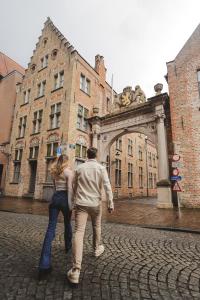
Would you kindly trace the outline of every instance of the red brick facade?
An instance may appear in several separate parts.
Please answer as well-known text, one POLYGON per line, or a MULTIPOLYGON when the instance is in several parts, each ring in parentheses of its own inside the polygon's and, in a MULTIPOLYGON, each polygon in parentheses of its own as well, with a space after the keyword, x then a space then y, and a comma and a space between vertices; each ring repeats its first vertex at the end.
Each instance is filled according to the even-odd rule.
POLYGON ((200 70, 200 24, 173 61, 167 63, 169 92, 170 100, 170 108, 172 128, 173 152, 180 155, 180 162, 178 167, 180 176, 182 176, 182 180, 179 182, 182 190, 183 191, 178 193, 180 205, 186 207, 200 207, 200 75, 198 71, 200 70))
POLYGON ((16 99, 16 84, 22 81, 22 77, 24 73, 24 69, 19 65, 11 59, 4 54, 0 52, 0 143, 1 147, 0 154, 0 189, 4 190, 6 172, 8 161, 8 154, 7 156, 8 145, 10 141, 10 137, 13 119, 14 108, 16 99))

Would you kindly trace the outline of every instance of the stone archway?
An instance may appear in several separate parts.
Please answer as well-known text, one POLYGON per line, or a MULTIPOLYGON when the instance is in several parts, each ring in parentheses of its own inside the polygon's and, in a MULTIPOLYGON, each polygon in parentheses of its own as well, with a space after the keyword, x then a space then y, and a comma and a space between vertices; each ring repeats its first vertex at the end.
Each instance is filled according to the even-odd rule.
POLYGON ((165 93, 150 98, 145 102, 120 108, 112 113, 101 117, 96 113, 89 121, 92 127, 92 145, 99 149, 99 158, 102 164, 106 163, 106 158, 109 154, 109 150, 113 142, 119 137, 125 134, 135 132, 139 132, 147 136, 157 145, 158 155, 158 180, 157 185, 158 199, 157 206, 161 208, 169 208, 173 207, 172 203, 171 186, 169 179, 169 166, 167 140, 167 131, 166 124, 171 122, 167 120, 168 116, 166 112, 166 107, 169 100, 168 95, 165 93))

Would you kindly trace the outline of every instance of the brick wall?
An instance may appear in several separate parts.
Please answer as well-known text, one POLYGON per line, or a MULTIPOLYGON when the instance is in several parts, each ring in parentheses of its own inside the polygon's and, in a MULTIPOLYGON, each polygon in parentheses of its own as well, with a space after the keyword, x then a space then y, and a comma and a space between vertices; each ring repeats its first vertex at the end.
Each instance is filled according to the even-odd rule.
POLYGON ((183 178, 180 184, 182 191, 178 194, 181 205, 187 207, 200 207, 200 155, 199 157, 200 149, 200 100, 197 77, 197 70, 200 69, 200 27, 199 25, 177 56, 174 61, 167 63, 169 92, 170 100, 170 107, 172 127, 172 137, 174 148, 174 153, 179 154, 181 157, 180 164, 181 162, 180 174, 183 178))

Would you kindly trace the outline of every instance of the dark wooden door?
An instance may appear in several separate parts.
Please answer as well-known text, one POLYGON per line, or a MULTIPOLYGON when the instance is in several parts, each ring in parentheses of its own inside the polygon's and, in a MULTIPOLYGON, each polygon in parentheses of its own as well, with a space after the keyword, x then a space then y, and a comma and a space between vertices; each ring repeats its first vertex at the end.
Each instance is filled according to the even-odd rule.
POLYGON ((30 180, 29 189, 29 193, 34 193, 35 189, 36 176, 37 168, 37 161, 34 161, 30 162, 30 180))

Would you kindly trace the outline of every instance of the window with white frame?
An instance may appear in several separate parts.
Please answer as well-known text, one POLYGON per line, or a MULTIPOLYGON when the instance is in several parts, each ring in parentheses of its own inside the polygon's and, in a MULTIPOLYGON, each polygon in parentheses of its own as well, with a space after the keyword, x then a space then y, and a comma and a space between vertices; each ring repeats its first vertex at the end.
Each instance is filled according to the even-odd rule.
POLYGON ((19 183, 20 177, 21 163, 23 151, 23 149, 16 149, 15 152, 14 168, 13 177, 13 183, 19 183))
POLYGON ((60 127, 61 113, 61 103, 58 103, 51 106, 50 122, 50 129, 52 129, 60 127))
POLYGON ((148 152, 148 156, 149 166, 152 167, 152 153, 150 152, 148 152))
POLYGON ((143 188, 143 168, 141 167, 139 167, 139 188, 143 188))
POLYGON ((39 110, 39 111, 34 112, 33 125, 33 134, 38 133, 41 131, 41 126, 42 120, 43 110, 39 110))
POLYGON ((27 116, 23 116, 25 117, 20 117, 18 129, 18 136, 19 138, 23 138, 25 134, 26 125, 27 121, 27 116))
POLYGON ((62 71, 54 75, 54 89, 57 89, 63 87, 64 83, 64 71, 62 71))
POLYGON ((148 178, 149 180, 149 188, 152 189, 153 187, 153 176, 152 172, 149 172, 148 178))
POLYGON ((43 81, 38 84, 38 88, 37 97, 41 97, 44 96, 45 92, 46 81, 43 81))
POLYGON ((48 142, 47 145, 47 157, 56 157, 57 154, 58 142, 48 142))
POLYGON ((117 139, 116 140, 116 150, 122 151, 122 138, 121 137, 117 139))
POLYGON ((143 159, 143 155, 142 148, 140 145, 138 149, 139 160, 142 161, 143 159))
POLYGON ((24 91, 23 100, 23 104, 24 104, 28 103, 30 99, 30 95, 31 89, 27 89, 29 90, 24 91))
POLYGON ((39 146, 32 146, 34 147, 30 147, 29 159, 37 159, 38 157, 39 150, 39 146))
POLYGON ((80 89, 89 95, 90 95, 90 80, 84 76, 82 73, 80 76, 80 89))
POLYGON ((121 187, 121 173, 122 175, 121 166, 121 161, 120 159, 116 159, 115 164, 115 187, 121 187))
POLYGON ((42 58, 41 59, 41 69, 42 69, 48 66, 48 55, 46 55, 42 58))
POLYGON ((133 187, 133 164, 132 163, 128 163, 128 187, 133 187))
POLYGON ((156 165, 156 155, 154 154, 152 154, 152 165, 155 169, 156 165))
POLYGON ((86 145, 84 145, 77 143, 75 147, 76 147, 75 150, 75 154, 76 158, 80 159, 84 159, 85 160, 87 156, 87 149, 86 145))
POLYGON ((88 124, 87 117, 88 119, 89 110, 81 105, 78 105, 77 122, 77 128, 83 130, 83 131, 87 131, 88 129, 88 124))
POLYGON ((132 157, 133 153, 133 141, 130 139, 128 139, 128 155, 131 155, 132 157))
POLYGON ((107 155, 106 160, 106 167, 109 178, 110 176, 110 157, 111 156, 107 155))

